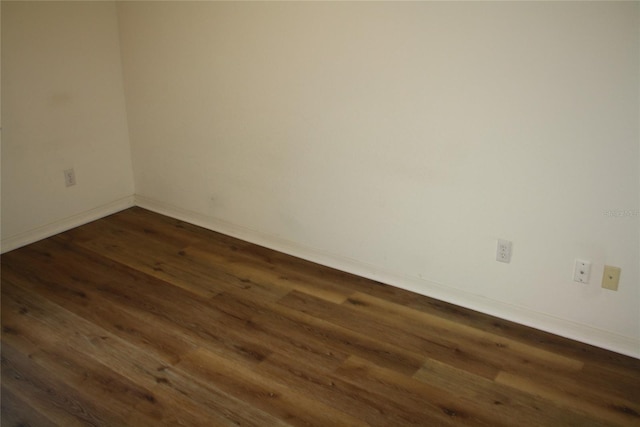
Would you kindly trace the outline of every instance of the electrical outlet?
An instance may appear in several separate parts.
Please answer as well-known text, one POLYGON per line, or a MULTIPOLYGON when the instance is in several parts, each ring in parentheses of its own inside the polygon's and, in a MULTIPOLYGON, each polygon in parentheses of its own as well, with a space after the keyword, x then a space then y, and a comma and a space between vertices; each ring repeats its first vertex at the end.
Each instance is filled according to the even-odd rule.
POLYGON ((506 263, 510 263, 511 256, 512 250, 512 242, 506 240, 498 239, 497 245, 496 260, 500 262, 506 263))
POLYGON ((621 269, 618 267, 609 266, 605 265, 603 274, 602 283, 602 288, 609 289, 617 292, 620 278, 621 269))
POLYGON ((64 171, 65 182, 65 186, 68 187, 76 185, 76 180, 75 173, 73 168, 64 171))
POLYGON ((591 262, 583 260, 575 260, 574 272, 574 276, 573 281, 583 283, 588 283, 590 278, 591 262))

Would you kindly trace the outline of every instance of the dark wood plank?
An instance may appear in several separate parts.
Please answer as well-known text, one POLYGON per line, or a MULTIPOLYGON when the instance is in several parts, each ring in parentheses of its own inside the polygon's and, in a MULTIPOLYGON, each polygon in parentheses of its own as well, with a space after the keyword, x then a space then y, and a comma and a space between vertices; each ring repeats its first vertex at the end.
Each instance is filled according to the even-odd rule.
POLYGON ((616 425, 599 419, 587 416, 580 411, 573 407, 559 407, 556 402, 547 400, 535 394, 531 394, 509 387, 505 386, 436 360, 428 360, 420 371, 415 374, 414 378, 431 386, 440 388, 456 395, 461 399, 471 399, 475 404, 490 410, 496 423, 513 424, 513 420, 517 420, 518 426, 599 426, 616 425))
POLYGON ((63 376, 45 369, 7 344, 2 345, 2 384, 57 425, 100 425, 104 426, 125 424, 126 415, 115 412, 107 405, 66 384, 63 376))
POLYGON ((568 357, 517 341, 504 338, 469 326, 393 303, 361 293, 355 293, 346 300, 345 305, 365 318, 383 317, 387 322, 407 333, 426 339, 433 337, 448 337, 441 340, 441 345, 451 345, 452 340, 458 351, 478 355, 484 360, 490 360, 491 365, 497 370, 506 370, 512 372, 524 372, 528 375, 538 375, 541 371, 551 375, 575 373, 582 370, 584 363, 578 359, 568 357))
POLYGON ((25 427, 29 426, 54 427, 56 424, 51 421, 30 405, 21 398, 17 396, 9 389, 3 385, 0 390, 1 400, 0 410, 2 425, 6 427, 25 427))
POLYGON ((355 356, 352 356, 341 366, 336 370, 335 375, 340 378, 363 389, 372 391, 382 395, 400 405, 421 411, 418 419, 423 421, 418 425, 451 425, 462 422, 466 425, 480 425, 489 426, 510 425, 509 420, 496 417, 492 407, 484 407, 474 398, 467 396, 462 396, 455 390, 449 390, 419 381, 411 377, 401 376, 392 371, 355 356))
POLYGON ((277 337, 283 340, 295 340, 296 346, 306 349, 305 359, 314 358, 320 358, 317 363, 330 364, 334 361, 341 362, 350 354, 356 354, 402 373, 410 375, 418 370, 424 360, 424 356, 386 343, 385 342, 340 326, 335 324, 277 304, 261 304, 254 300, 240 299, 225 292, 212 300, 219 302, 221 310, 227 310, 231 313, 242 313, 249 319, 247 324, 253 328, 264 331, 271 337, 277 337))
POLYGON ((414 353, 422 354, 426 357, 442 360, 488 378, 492 379, 499 373, 499 369, 489 360, 479 358, 476 354, 465 351, 465 342, 457 342, 450 339, 445 335, 419 336, 404 330, 391 319, 358 313, 353 307, 345 305, 336 305, 297 291, 293 291, 280 300, 281 304, 336 324, 364 335, 373 336, 380 340, 414 353))
POLYGON ((179 367, 192 373, 197 377, 220 388, 230 394, 251 404, 291 425, 310 426, 345 425, 366 425, 365 423, 318 400, 317 396, 310 396, 302 390, 289 387, 281 381, 275 381, 262 375, 244 364, 237 361, 223 358, 203 349, 199 349, 192 353, 184 360, 180 362, 179 367))
POLYGON ((274 381, 284 382, 289 388, 296 390, 305 395, 309 395, 328 406, 335 408, 363 421, 368 425, 375 426, 400 425, 412 425, 416 426, 429 425, 450 425, 433 407, 429 408, 429 402, 425 399, 420 399, 420 404, 404 402, 389 398, 389 389, 383 390, 361 386, 345 380, 339 376, 318 367, 313 366, 278 355, 273 355, 259 365, 258 372, 274 381))
POLYGON ((563 378, 554 378, 526 377, 505 372, 501 372, 496 379, 497 384, 505 385, 524 393, 543 397, 547 400, 561 406, 572 408, 578 412, 587 414, 597 419, 601 419, 622 425, 640 425, 640 405, 630 402, 631 399, 622 399, 604 395, 592 389, 578 386, 570 380, 563 378))

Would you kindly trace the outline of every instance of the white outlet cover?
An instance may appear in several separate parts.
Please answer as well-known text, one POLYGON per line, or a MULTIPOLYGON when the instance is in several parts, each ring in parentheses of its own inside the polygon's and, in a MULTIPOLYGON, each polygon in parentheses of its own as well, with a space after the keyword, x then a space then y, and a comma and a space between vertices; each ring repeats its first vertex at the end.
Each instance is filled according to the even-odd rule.
POLYGON ((581 283, 589 283, 591 266, 591 262, 589 261, 576 259, 574 267, 574 274, 573 281, 581 283))
POLYGON ((500 262, 506 263, 510 263, 511 256, 512 250, 512 242, 507 240, 502 239, 498 239, 497 245, 496 256, 496 260, 500 262))

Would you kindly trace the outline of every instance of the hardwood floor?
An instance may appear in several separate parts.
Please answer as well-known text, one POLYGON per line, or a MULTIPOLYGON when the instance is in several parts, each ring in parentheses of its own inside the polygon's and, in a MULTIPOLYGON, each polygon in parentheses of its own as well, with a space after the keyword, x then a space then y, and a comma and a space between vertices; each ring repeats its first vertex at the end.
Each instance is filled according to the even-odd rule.
POLYGON ((261 426, 315 425, 432 426, 640 426, 640 360, 595 348, 294 258, 134 207, 121 213, 2 255, 2 426, 146 425, 261 426))

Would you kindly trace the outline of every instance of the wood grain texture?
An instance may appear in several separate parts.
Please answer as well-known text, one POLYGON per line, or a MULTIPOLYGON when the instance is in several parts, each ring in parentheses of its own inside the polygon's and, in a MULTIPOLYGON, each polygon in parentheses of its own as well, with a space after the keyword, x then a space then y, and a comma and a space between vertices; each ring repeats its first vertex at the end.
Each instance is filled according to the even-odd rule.
POLYGON ((295 258, 136 207, 2 255, 2 426, 98 425, 269 426, 640 426, 640 360, 599 349, 295 258))

